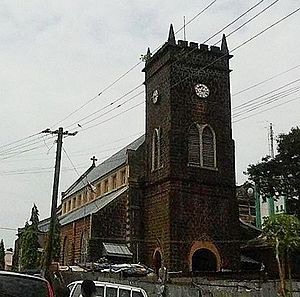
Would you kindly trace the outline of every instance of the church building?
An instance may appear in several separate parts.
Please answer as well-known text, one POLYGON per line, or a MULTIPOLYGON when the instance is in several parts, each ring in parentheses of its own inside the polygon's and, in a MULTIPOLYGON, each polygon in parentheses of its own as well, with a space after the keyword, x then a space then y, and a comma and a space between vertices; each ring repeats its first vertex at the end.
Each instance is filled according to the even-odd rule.
POLYGON ((167 42, 153 55, 149 51, 145 57, 145 67, 146 121, 145 134, 96 167, 94 157, 92 166, 63 193, 60 218, 61 226, 61 264, 82 263, 88 261, 96 261, 104 257, 114 262, 140 262, 156 269, 163 265, 170 271, 181 271, 185 272, 234 270, 238 269, 240 257, 239 250, 239 224, 237 200, 235 193, 235 175, 234 142, 232 138, 230 84, 229 53, 224 35, 220 47, 180 40, 176 41, 172 25, 171 25, 167 42))

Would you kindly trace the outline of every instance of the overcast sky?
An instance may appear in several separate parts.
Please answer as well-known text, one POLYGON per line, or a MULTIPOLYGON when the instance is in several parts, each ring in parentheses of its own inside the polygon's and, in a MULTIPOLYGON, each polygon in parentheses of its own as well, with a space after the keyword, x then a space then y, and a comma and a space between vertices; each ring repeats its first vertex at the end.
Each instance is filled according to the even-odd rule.
MULTIPOLYGON (((108 86, 140 61, 140 56, 150 47, 152 51, 165 42, 168 34, 169 24, 173 23, 175 32, 182 27, 184 15, 187 23, 214 0, 168 0, 90 1, 86 0, 66 1, 27 1, 1 0, 0 5, 0 93, 1 100, 0 115, 1 120, 0 155, 0 238, 4 239, 6 248, 13 246, 16 231, 11 229, 22 227, 29 217, 34 202, 40 211, 40 219, 49 216, 55 152, 54 138, 37 136, 26 138, 47 128, 55 129, 61 126, 70 131, 80 131, 76 136, 64 139, 64 148, 70 159, 63 153, 60 191, 64 191, 91 163, 90 158, 94 155, 99 159, 97 164, 136 138, 144 132, 144 94, 133 96, 143 91, 143 86, 107 108, 106 106, 141 84, 144 78, 142 62, 109 89, 108 86), (70 116, 66 117, 88 101, 86 106, 70 116), (12 144, 23 138, 27 139, 12 144)), ((300 94, 298 90, 300 69, 299 40, 300 12, 298 12, 234 51, 231 61, 231 88, 233 112, 233 132, 236 148, 236 173, 238 185, 246 180, 245 171, 248 164, 256 162, 269 153, 268 126, 273 122, 275 135, 286 133, 293 127, 299 125, 300 94), (246 105, 249 101, 262 107, 250 112, 246 105), (261 100, 276 100, 267 105, 261 100), (237 93, 256 84, 260 84, 241 93, 237 93), (275 76, 272 80, 260 83, 275 76)), ((273 0, 217 0, 204 12, 186 26, 187 40, 201 43, 227 25, 255 4, 261 2, 257 7, 209 41, 209 46, 218 42, 223 32, 227 35, 275 1, 273 0)), ((228 47, 233 49, 298 8, 300 0, 279 0, 263 13, 228 37, 228 47)), ((183 39, 183 30, 176 34, 176 39, 183 39)))

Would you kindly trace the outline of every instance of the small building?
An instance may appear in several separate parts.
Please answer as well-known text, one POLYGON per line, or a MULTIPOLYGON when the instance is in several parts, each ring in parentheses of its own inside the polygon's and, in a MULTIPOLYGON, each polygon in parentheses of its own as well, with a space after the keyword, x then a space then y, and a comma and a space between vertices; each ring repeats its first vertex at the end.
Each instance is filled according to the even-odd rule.
POLYGON ((13 250, 14 249, 10 248, 6 250, 5 253, 4 262, 5 260, 5 267, 4 269, 8 271, 12 270, 13 260, 13 250))
POLYGON ((246 181, 243 185, 237 186, 237 188, 236 192, 239 211, 239 218, 245 222, 253 225, 256 226, 256 199, 253 185, 247 182, 246 181))

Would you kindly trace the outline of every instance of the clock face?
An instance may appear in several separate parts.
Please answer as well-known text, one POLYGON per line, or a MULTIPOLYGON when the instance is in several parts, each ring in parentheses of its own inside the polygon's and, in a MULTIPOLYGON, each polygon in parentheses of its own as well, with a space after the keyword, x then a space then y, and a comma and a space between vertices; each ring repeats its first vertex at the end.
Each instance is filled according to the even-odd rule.
POLYGON ((207 98, 209 95, 209 89, 206 85, 202 84, 198 83, 200 84, 196 84, 194 88, 195 90, 196 95, 201 98, 207 98))
POLYGON ((155 105, 157 103, 159 98, 159 94, 158 90, 154 90, 152 94, 152 101, 155 105))

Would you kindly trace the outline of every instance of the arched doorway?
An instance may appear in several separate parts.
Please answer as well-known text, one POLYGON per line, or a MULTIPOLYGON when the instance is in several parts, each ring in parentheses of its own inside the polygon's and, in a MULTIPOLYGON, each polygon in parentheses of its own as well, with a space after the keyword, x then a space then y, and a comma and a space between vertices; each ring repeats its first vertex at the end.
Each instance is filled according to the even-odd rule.
POLYGON ((161 253, 159 249, 156 249, 153 256, 153 264, 156 275, 157 274, 158 276, 159 268, 161 268, 162 264, 162 258, 161 253))
POLYGON ((221 258, 218 250, 216 246, 213 242, 209 241, 195 241, 191 247, 189 255, 189 267, 190 271, 220 271, 221 269, 221 258))
POLYGON ((210 250, 203 248, 195 251, 192 257, 192 270, 193 272, 210 271, 217 271, 217 259, 215 255, 210 250))

